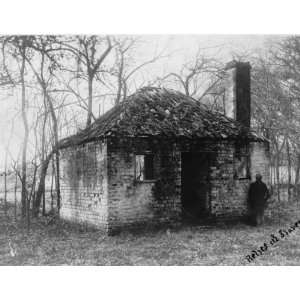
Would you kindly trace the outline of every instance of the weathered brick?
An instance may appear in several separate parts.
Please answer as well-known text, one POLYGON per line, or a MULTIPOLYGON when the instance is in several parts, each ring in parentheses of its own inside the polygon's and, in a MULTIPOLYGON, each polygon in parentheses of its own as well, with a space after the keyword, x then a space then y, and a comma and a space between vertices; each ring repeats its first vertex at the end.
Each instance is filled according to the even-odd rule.
POLYGON ((86 223, 106 230, 107 226, 107 197, 108 191, 107 186, 107 151, 105 142, 94 142, 80 146, 64 149, 61 156, 61 165, 62 173, 61 188, 62 204, 60 212, 61 217, 71 221, 86 223))
MULTIPOLYGON (((141 139, 122 141, 109 138, 105 141, 92 142, 83 146, 67 148, 62 151, 62 202, 61 217, 78 222, 85 222, 112 232, 127 227, 135 227, 165 223, 174 224, 180 222, 182 215, 181 190, 181 152, 215 152, 215 158, 210 167, 210 191, 209 195, 210 215, 218 217, 231 217, 244 215, 247 211, 246 197, 250 179, 234 179, 236 143, 226 141, 219 142, 205 141, 167 141, 158 143, 150 139, 141 139), (154 166, 155 180, 151 181, 139 182, 135 181, 135 153, 141 153, 151 151, 154 155, 154 166), (162 190, 157 192, 159 185, 162 190)), ((257 172, 262 174, 265 181, 269 183, 267 145, 262 142, 252 142, 248 148, 250 152, 250 171, 253 179, 257 172)))

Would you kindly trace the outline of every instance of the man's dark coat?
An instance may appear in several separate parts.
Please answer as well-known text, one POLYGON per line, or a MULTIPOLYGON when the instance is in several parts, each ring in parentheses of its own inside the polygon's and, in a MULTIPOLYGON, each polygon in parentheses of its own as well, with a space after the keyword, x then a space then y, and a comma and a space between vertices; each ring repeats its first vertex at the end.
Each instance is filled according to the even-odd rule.
POLYGON ((259 211, 264 210, 265 206, 266 206, 266 202, 269 197, 269 192, 267 187, 265 183, 260 180, 258 180, 250 184, 250 186, 248 196, 248 201, 250 209, 251 209, 255 211, 259 211))

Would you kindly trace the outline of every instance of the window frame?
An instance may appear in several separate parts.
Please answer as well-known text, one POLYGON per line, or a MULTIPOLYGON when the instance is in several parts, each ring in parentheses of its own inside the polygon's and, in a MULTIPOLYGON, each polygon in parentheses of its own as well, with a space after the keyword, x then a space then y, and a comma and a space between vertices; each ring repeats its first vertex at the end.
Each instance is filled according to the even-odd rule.
POLYGON ((155 157, 153 153, 148 151, 146 152, 141 152, 135 153, 134 158, 134 176, 135 182, 142 183, 151 183, 156 181, 155 173, 154 168, 154 159, 155 157), (143 178, 145 179, 138 179, 137 176, 137 156, 143 156, 144 158, 144 163, 143 178), (152 178, 146 178, 147 171, 145 171, 146 169, 146 156, 151 156, 152 158, 152 178))

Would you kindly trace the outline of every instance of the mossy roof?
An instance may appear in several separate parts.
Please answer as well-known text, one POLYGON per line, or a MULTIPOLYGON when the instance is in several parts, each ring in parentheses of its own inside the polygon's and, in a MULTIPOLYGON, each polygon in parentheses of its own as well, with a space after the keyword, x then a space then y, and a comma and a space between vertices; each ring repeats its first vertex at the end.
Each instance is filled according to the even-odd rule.
POLYGON ((249 131, 236 121, 227 117, 220 113, 210 111, 205 105, 200 103, 196 100, 181 93, 170 89, 151 87, 147 87, 141 89, 129 96, 123 101, 115 106, 100 117, 91 125, 75 134, 60 141, 61 148, 85 143, 91 141, 111 136, 116 137, 146 137, 169 138, 186 138, 193 139, 206 138, 222 140, 229 139, 245 139, 259 141, 266 141, 252 130, 249 131))

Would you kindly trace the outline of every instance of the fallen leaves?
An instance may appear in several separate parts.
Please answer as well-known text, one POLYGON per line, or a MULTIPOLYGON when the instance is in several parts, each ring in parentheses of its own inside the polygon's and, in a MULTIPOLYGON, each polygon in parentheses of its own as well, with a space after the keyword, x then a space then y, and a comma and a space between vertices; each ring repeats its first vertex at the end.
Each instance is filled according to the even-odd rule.
MULTIPOLYGON (((267 241, 272 233, 298 219, 299 205, 288 203, 287 207, 281 207, 281 211, 284 217, 280 218, 280 223, 275 219, 268 220, 265 226, 257 228, 240 223, 231 225, 221 224, 213 226, 192 226, 184 225, 178 228, 167 228, 156 231, 135 233, 123 232, 119 235, 111 237, 106 236, 99 232, 79 225, 74 226, 68 223, 57 220, 48 225, 42 219, 33 221, 29 235, 22 224, 7 220, 0 215, 0 265, 248 265, 245 256, 259 245, 267 241), (8 227, 8 231, 1 230, 8 227)), ((297 233, 255 260, 252 264, 263 265, 272 265, 299 264, 300 235, 297 233)))

